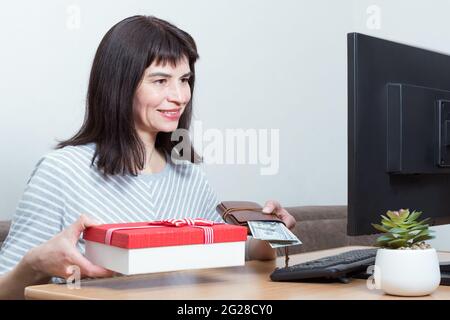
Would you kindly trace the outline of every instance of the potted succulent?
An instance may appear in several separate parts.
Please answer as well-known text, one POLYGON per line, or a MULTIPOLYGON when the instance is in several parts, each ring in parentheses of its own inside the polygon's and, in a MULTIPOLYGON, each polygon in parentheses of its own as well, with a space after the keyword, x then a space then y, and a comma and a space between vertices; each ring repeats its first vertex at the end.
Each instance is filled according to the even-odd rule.
POLYGON ((435 249, 431 248, 425 241, 434 238, 427 222, 429 218, 419 221, 418 220, 422 212, 415 211, 411 212, 407 209, 403 209, 396 211, 387 211, 386 215, 382 215, 381 224, 372 224, 375 229, 385 233, 377 239, 377 244, 380 248, 377 252, 375 266, 374 278, 376 286, 388 294, 404 296, 421 296, 430 294, 439 287, 440 277, 439 260, 435 249))

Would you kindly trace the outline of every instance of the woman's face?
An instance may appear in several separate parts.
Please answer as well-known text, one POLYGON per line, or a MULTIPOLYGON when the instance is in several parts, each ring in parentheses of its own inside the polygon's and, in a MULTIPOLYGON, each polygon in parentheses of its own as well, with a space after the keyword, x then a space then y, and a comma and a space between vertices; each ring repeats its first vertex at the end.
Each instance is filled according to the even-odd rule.
POLYGON ((176 130, 178 125, 179 119, 184 111, 191 97, 190 86, 188 82, 191 75, 189 64, 187 58, 183 58, 173 67, 169 62, 165 65, 157 65, 153 63, 146 69, 135 94, 133 104, 134 120, 137 131, 142 134, 155 134, 159 132, 172 132, 176 130))

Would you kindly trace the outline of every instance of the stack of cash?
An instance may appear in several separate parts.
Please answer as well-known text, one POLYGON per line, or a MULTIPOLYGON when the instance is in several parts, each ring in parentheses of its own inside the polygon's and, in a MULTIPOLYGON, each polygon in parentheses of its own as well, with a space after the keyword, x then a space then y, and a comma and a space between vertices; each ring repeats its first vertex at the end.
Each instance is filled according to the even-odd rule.
POLYGON ((303 244, 283 223, 271 221, 249 221, 248 224, 253 237, 254 239, 264 240, 268 241, 272 248, 278 248, 303 244))

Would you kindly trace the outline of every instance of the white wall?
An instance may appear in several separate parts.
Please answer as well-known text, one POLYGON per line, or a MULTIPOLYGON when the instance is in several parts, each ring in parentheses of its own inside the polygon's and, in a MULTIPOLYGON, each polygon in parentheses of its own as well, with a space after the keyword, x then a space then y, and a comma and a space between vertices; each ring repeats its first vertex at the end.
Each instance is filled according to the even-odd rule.
POLYGON ((211 182, 222 199, 251 200, 262 202, 268 199, 278 199, 284 205, 329 204, 345 204, 347 193, 347 109, 346 32, 357 31, 450 53, 450 23, 446 17, 450 4, 444 1, 382 1, 346 0, 216 1, 199 0, 191 1, 117 1, 57 0, 2 2, 0 9, 0 38, 2 42, 0 53, 0 143, 2 155, 0 159, 0 220, 11 218, 35 163, 55 145, 56 141, 70 137, 80 127, 84 114, 84 102, 90 65, 99 42, 108 29, 123 18, 136 14, 154 15, 167 20, 186 30, 196 39, 201 58, 197 66, 197 81, 194 109, 195 119, 202 120, 204 128, 280 129, 280 169, 278 175, 262 176, 258 165, 207 165, 206 169, 211 182), (366 23, 370 15, 365 12, 370 5, 377 5, 381 10, 381 29, 369 29, 366 23), (80 9, 80 27, 74 29, 67 25, 71 4, 80 9))

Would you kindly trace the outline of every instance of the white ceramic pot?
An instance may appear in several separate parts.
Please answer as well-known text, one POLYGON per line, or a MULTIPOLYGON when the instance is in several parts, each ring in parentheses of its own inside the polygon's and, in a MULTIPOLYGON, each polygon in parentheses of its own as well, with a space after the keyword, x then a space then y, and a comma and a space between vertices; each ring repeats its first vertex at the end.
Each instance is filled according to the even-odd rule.
POLYGON ((380 249, 377 251, 374 274, 374 278, 376 287, 381 289, 387 294, 403 296, 422 296, 430 294, 436 290, 440 283, 440 272, 438 256, 435 249, 410 250, 380 249))

